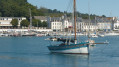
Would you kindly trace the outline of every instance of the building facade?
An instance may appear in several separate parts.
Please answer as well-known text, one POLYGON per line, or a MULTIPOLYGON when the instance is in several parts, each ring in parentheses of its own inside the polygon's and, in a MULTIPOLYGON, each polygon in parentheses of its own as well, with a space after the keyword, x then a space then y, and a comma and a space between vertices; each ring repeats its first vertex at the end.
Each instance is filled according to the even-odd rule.
POLYGON ((61 31, 62 29, 62 18, 58 17, 52 17, 51 19, 50 17, 50 22, 51 26, 50 24, 52 30, 57 31, 61 31))
MULTIPOLYGON (((119 28, 119 21, 115 20, 115 17, 97 17, 93 20, 85 19, 83 19, 79 17, 78 16, 76 20, 77 24, 77 32, 81 32, 94 31, 92 32, 97 31, 103 31, 118 30, 119 28)), ((61 17, 49 17, 48 20, 48 24, 49 28, 51 28, 53 30, 60 30, 60 31, 70 27, 73 27, 74 25, 73 20, 70 18, 68 18, 65 16, 61 17)))
POLYGON ((35 16, 32 18, 40 20, 42 22, 46 21, 44 22, 46 22, 47 20, 47 16, 35 16))
POLYGON ((21 21, 27 19, 24 17, 0 17, 0 28, 8 28, 12 27, 11 21, 14 19, 18 19, 18 26, 20 26, 20 23, 21 21))
POLYGON ((114 23, 114 30, 119 31, 119 20, 115 20, 117 21, 114 23))

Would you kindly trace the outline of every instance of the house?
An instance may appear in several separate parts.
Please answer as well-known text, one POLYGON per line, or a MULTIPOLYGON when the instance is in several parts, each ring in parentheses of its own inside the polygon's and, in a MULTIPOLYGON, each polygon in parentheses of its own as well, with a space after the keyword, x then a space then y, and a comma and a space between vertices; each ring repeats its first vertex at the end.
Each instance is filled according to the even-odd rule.
POLYGON ((59 17, 52 17, 50 21, 51 25, 51 29, 55 31, 61 31, 62 29, 62 19, 59 17))
POLYGON ((119 20, 116 18, 114 22, 114 30, 118 31, 119 29, 119 20))
POLYGON ((113 30, 113 26, 114 28, 113 23, 113 17, 98 17, 96 18, 98 29, 99 30, 108 31, 113 30))
POLYGON ((45 22, 43 21, 47 22, 47 16, 35 16, 32 18, 40 20, 41 22, 45 22))
POLYGON ((47 20, 49 29, 50 28, 53 30, 58 31, 62 31, 67 28, 69 28, 69 26, 72 26, 72 23, 69 18, 67 20, 66 16, 61 16, 63 17, 48 17, 47 20))
POLYGON ((14 19, 18 19, 18 26, 20 26, 20 23, 21 21, 27 19, 24 17, 0 17, 0 28, 11 28, 12 26, 11 21, 14 19))

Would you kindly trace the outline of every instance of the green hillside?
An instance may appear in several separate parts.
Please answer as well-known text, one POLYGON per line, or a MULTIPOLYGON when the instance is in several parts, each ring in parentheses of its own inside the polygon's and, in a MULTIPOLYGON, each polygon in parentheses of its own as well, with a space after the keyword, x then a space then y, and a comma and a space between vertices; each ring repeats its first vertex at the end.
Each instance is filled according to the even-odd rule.
MULTIPOLYGON (((31 9, 32 15, 33 16, 46 16, 57 17, 61 16, 65 14, 67 14, 68 18, 69 17, 73 14, 70 13, 64 12, 59 11, 56 9, 53 10, 42 7, 41 8, 37 8, 37 6, 33 6, 33 5, 27 2, 27 0, 0 0, 0 16, 5 17, 25 17, 29 18, 29 7, 31 9)), ((88 14, 78 13, 78 16, 83 17, 81 18, 87 19, 88 18, 88 14)), ((95 15, 91 15, 91 19, 94 19, 94 16, 97 16, 95 15)))
POLYGON ((24 17, 29 17, 29 7, 32 11, 32 15, 42 15, 44 14, 40 12, 37 8, 37 7, 32 5, 27 2, 27 0, 0 0, 0 16, 5 17, 21 17, 26 16, 24 17))

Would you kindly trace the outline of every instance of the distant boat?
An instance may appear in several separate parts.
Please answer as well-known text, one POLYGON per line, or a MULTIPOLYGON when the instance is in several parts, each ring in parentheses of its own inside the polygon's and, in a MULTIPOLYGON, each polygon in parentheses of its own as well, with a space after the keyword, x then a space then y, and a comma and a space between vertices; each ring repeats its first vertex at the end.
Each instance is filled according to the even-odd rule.
POLYGON ((106 36, 103 34, 98 34, 98 36, 102 37, 106 36))
POLYGON ((25 32, 27 33, 22 33, 21 36, 35 36, 36 34, 29 32, 25 32))
POLYGON ((63 43, 57 45, 53 45, 47 46, 49 50, 53 53, 59 53, 72 54, 89 54, 89 42, 77 42, 76 31, 76 0, 74 0, 74 12, 73 10, 74 14, 74 17, 73 15, 74 19, 74 29, 75 35, 73 40, 69 39, 63 39, 59 40, 63 42, 63 43))
POLYGON ((10 35, 8 34, 2 34, 1 32, 0 37, 6 37, 10 35))
POLYGON ((93 38, 97 38, 99 37, 95 34, 90 34, 92 35, 88 35, 93 38))
POLYGON ((105 36, 115 36, 119 35, 119 32, 108 32, 110 33, 105 33, 105 36))

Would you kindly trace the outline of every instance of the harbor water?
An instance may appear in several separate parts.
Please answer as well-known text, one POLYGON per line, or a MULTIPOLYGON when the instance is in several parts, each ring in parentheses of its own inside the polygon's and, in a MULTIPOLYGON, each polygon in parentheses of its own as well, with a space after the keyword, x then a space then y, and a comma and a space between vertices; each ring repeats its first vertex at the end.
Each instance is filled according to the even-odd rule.
MULTIPOLYGON (((107 44, 98 44, 92 47, 90 47, 90 55, 86 55, 72 54, 55 54, 49 52, 48 48, 46 47, 52 43, 47 40, 44 40, 49 37, 0 37, 0 67, 119 67, 119 36, 108 36, 104 37, 92 38, 97 42, 103 42, 107 40, 109 42, 108 46, 107 44)), ((82 36, 81 35, 80 40, 84 41, 86 38, 82 36)))

